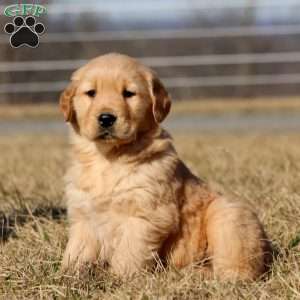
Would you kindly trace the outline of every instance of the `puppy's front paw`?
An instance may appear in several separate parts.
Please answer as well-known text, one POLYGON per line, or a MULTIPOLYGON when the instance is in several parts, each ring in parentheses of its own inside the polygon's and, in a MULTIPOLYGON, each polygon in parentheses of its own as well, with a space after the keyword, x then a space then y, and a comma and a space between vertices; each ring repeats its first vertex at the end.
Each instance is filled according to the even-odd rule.
POLYGON ((94 247, 85 245, 80 245, 71 241, 69 241, 69 242, 62 261, 62 271, 77 271, 83 268, 86 268, 87 265, 92 265, 96 263, 97 259, 97 251, 94 247))
POLYGON ((73 225, 70 230, 70 236, 64 255, 62 263, 62 270, 79 270, 83 265, 95 263, 97 261, 100 247, 97 239, 90 227, 85 223, 81 222, 73 225))

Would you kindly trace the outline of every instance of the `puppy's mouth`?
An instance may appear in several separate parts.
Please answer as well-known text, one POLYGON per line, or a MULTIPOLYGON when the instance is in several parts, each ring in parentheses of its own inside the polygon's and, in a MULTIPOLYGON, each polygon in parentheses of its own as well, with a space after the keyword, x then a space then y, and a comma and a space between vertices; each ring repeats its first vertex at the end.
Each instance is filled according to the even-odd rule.
POLYGON ((95 140, 109 142, 118 142, 125 143, 132 140, 134 135, 132 131, 125 132, 121 134, 117 134, 110 130, 106 130, 101 132, 100 133, 95 139, 95 140))
POLYGON ((100 133, 96 139, 105 140, 109 140, 117 138, 112 134, 113 133, 109 131, 105 131, 101 133, 100 133))

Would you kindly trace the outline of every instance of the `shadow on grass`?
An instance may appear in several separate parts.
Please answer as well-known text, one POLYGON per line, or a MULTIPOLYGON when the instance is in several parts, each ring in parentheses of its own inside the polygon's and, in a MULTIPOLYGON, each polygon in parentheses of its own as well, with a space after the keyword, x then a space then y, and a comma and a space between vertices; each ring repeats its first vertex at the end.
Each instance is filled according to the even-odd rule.
POLYGON ((65 208, 49 206, 43 207, 38 207, 32 210, 26 208, 18 210, 16 210, 12 213, 8 215, 0 211, 0 243, 4 243, 11 237, 16 237, 15 230, 16 226, 22 226, 28 222, 33 220, 34 217, 40 218, 44 218, 52 220, 60 220, 66 217, 66 210, 65 208))

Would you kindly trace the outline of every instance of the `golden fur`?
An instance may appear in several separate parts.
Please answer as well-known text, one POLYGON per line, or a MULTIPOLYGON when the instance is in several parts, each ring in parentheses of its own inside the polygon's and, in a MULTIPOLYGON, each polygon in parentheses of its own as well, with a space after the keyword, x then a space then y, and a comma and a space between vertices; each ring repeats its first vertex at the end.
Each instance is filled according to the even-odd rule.
POLYGON ((170 100, 167 92, 153 71, 132 58, 118 54, 107 54, 94 59, 73 74, 72 81, 60 98, 60 106, 66 120, 71 124, 72 164, 66 175, 66 193, 70 226, 70 236, 63 260, 63 268, 78 268, 86 263, 97 263, 103 266, 109 266, 113 272, 127 278, 142 269, 154 267, 158 257, 165 263, 169 263, 181 268, 193 263, 204 275, 217 277, 223 279, 255 279, 266 271, 270 247, 260 223, 255 213, 243 203, 230 201, 209 190, 205 184, 191 173, 177 155, 169 135, 159 126, 170 110, 170 100), (98 115, 105 112, 112 113, 117 116, 117 121, 110 130, 104 130, 97 122, 98 115), (132 92, 128 96, 124 91, 132 92))

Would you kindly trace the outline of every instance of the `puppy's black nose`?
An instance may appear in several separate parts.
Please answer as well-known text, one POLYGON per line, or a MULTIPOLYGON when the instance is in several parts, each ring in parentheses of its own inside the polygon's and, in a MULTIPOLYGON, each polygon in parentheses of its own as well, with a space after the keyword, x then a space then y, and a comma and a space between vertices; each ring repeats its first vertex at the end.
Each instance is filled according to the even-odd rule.
POLYGON ((106 128, 108 128, 112 126, 115 122, 117 118, 117 117, 109 113, 105 113, 101 114, 98 118, 98 121, 101 127, 106 128))

